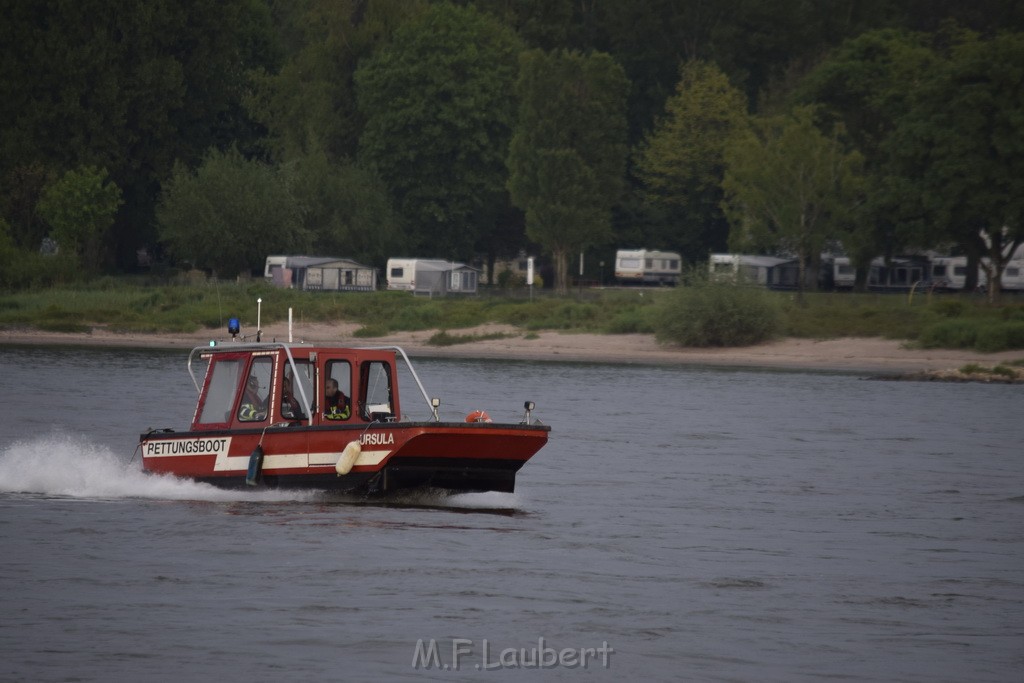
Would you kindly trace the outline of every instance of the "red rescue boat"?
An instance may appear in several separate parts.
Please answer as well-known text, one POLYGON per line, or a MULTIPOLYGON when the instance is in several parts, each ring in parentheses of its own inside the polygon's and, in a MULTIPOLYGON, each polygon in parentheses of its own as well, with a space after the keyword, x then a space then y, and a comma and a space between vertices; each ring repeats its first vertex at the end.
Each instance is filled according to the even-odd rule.
POLYGON ((515 474, 547 441, 550 427, 532 418, 533 402, 524 402, 525 413, 519 422, 499 423, 481 411, 473 411, 464 421, 444 422, 438 416, 439 399, 429 397, 405 352, 399 347, 353 348, 284 343, 263 343, 197 347, 189 354, 188 367, 199 398, 189 431, 152 430, 139 436, 144 471, 166 473, 230 488, 257 486, 379 493, 410 488, 435 488, 456 491, 514 491, 515 474), (404 418, 399 393, 399 357, 424 398, 429 418, 420 421, 404 418))

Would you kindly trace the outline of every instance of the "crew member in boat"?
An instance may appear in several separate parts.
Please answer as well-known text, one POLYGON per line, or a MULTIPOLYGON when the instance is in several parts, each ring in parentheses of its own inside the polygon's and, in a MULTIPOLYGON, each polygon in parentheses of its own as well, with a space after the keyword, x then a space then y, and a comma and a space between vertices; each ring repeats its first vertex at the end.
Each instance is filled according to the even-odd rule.
POLYGON ((294 397, 293 392, 292 381, 290 377, 284 377, 282 384, 281 415, 286 419, 301 419, 303 416, 301 407, 299 401, 294 397))
POLYGON ((326 394, 324 408, 324 418, 330 420, 347 420, 350 416, 350 403, 348 397, 339 389, 338 380, 329 377, 326 381, 326 394))
POLYGON ((239 419, 245 421, 257 421, 265 419, 266 415, 266 405, 259 395, 259 383, 256 376, 249 376, 239 410, 239 419))

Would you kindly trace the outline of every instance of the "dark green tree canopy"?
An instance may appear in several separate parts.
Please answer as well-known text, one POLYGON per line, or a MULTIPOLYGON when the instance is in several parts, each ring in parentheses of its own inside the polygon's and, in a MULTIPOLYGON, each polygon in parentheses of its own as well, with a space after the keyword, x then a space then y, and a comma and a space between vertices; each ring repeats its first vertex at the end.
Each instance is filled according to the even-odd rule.
POLYGON ((600 53, 585 55, 576 52, 531 50, 523 54, 517 91, 520 98, 519 120, 509 153, 509 187, 514 203, 525 211, 528 237, 545 247, 553 255, 557 290, 568 289, 568 254, 587 246, 606 243, 611 234, 611 210, 621 197, 627 152, 626 98, 629 84, 622 69, 610 56, 600 53))
POLYGON ((647 205, 664 216, 663 223, 648 246, 677 249, 693 260, 702 260, 708 251, 724 249, 729 227, 720 207, 722 197, 721 184, 724 173, 724 151, 727 141, 747 122, 746 99, 712 63, 688 62, 682 69, 676 92, 666 103, 666 113, 640 150, 636 163, 636 171, 642 183, 642 194, 647 205))
POLYGON ((503 201, 506 172, 504 164, 515 114, 514 87, 520 44, 512 31, 473 9, 442 3, 399 27, 391 43, 361 65, 355 75, 360 110, 367 121, 360 140, 360 162, 377 170, 391 190, 412 237, 412 246, 420 255, 469 258, 473 245, 487 226, 481 224, 480 215, 487 213, 488 204, 503 201))
POLYGON ((293 191, 294 180, 286 172, 258 161, 246 160, 236 149, 223 153, 212 149, 195 174, 181 164, 176 165, 172 178, 166 183, 157 212, 161 238, 176 259, 198 268, 213 270, 220 276, 233 276, 239 273, 261 271, 267 254, 305 251, 310 245, 310 235, 302 227, 301 209, 293 191))
MULTIPOLYGON (((248 145, 255 132, 240 104, 249 68, 259 65, 271 68, 276 58, 267 5, 260 0, 82 0, 74 3, 57 0, 12 0, 6 3, 0 30, 0 191, 0 197, 8 195, 29 168, 38 163, 53 176, 86 164, 105 168, 125 193, 125 204, 111 235, 119 248, 132 252, 147 236, 138 232, 147 229, 159 181, 169 174, 176 159, 194 165, 208 146, 248 145)), ((40 233, 20 216, 10 216, 16 234, 40 233)))

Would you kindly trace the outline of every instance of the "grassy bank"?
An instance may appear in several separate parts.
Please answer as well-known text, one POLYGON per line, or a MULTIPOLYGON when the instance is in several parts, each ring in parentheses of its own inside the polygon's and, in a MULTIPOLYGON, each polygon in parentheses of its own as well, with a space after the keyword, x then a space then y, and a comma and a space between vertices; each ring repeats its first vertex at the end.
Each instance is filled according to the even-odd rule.
MULTIPOLYGON (((654 333, 674 315, 670 289, 581 290, 560 298, 545 292, 494 292, 468 298, 425 299, 400 292, 346 293, 311 293, 273 288, 261 282, 239 283, 194 282, 163 286, 136 284, 127 280, 107 278, 84 287, 17 292, 0 296, 0 325, 63 332, 87 332, 97 325, 124 332, 190 332, 205 328, 225 328, 230 317, 238 317, 245 333, 256 331, 257 299, 262 299, 261 320, 264 325, 285 319, 291 306, 297 323, 345 321, 360 323, 359 337, 375 337, 398 331, 465 329, 489 322, 513 325, 526 333, 543 330, 602 333, 654 333)), ((905 340, 930 347, 971 348, 986 351, 1024 348, 1024 301, 1011 297, 996 307, 979 297, 959 295, 915 295, 832 293, 809 293, 800 305, 791 293, 772 293, 780 315, 778 335, 825 339, 846 336, 876 336, 905 340)), ((448 333, 438 336, 438 343, 458 343, 461 335, 448 333)))

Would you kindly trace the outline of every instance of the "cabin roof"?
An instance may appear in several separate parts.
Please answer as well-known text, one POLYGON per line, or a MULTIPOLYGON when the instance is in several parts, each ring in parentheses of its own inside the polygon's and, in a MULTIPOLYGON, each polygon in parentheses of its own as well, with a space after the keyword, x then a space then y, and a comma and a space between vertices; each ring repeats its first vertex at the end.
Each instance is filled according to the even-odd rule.
POLYGON ((285 263, 285 267, 290 268, 305 268, 341 264, 349 265, 360 268, 369 268, 369 267, 347 258, 328 256, 321 257, 301 256, 291 256, 286 258, 285 263))

